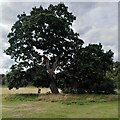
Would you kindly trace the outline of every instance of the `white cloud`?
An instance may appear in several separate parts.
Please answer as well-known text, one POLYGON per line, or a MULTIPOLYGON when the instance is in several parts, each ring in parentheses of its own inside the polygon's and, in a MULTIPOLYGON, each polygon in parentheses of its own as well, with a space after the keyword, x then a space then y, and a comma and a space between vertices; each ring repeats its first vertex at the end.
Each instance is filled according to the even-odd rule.
POLYGON ((11 28, 11 24, 7 24, 3 23, 5 24, 1 23, 0 24, 1 29, 5 29, 9 30, 11 28))
POLYGON ((2 73, 6 73, 4 72, 8 71, 12 64, 14 64, 14 61, 9 58, 11 57, 6 55, 2 52, 0 52, 0 75, 2 73))
POLYGON ((118 44, 118 40, 117 36, 118 34, 117 33, 118 29, 117 31, 117 26, 115 26, 108 28, 100 27, 102 28, 96 28, 94 25, 89 31, 82 36, 84 38, 86 43, 99 43, 100 42, 105 45, 117 45, 118 44))
POLYGON ((85 41, 85 44, 88 45, 90 43, 95 44, 93 43, 99 44, 97 43, 102 43, 103 47, 104 50, 108 50, 111 49, 114 53, 114 59, 117 60, 118 54, 118 39, 117 26, 112 26, 114 27, 106 28, 99 28, 93 27, 92 29, 82 36, 82 37, 85 41))
MULTIPOLYGON (((85 13, 82 13, 78 16, 76 21, 73 25, 76 32, 80 32, 79 33, 83 39, 85 43, 85 45, 88 45, 90 43, 102 43, 103 47, 104 50, 108 50, 111 49, 114 53, 114 60, 117 60, 118 56, 118 7, 117 3, 96 3, 93 8, 92 6, 90 10, 89 8, 85 13)), ((79 11, 82 9, 80 8, 77 10, 79 11)), ((93 3, 88 3, 91 4, 93 3)))

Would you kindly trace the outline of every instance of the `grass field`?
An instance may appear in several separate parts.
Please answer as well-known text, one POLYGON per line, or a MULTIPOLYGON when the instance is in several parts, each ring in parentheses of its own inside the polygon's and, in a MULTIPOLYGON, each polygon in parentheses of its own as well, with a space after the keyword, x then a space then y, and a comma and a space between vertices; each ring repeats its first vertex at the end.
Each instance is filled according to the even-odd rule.
POLYGON ((116 95, 90 95, 86 94, 80 95, 60 94, 61 95, 44 94, 50 89, 44 89, 42 90, 42 94, 38 96, 37 91, 37 89, 33 87, 32 88, 28 87, 30 88, 22 88, 18 90, 13 89, 13 90, 10 91, 6 88, 1 88, 2 90, 2 118, 118 118, 118 96, 116 95))

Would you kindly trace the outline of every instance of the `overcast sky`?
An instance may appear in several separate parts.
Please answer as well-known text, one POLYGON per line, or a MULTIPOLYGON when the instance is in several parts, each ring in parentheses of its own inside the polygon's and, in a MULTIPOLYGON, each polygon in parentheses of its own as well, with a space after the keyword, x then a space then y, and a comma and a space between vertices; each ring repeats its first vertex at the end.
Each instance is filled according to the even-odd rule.
MULTIPOLYGON (((114 60, 118 60, 118 3, 116 2, 68 2, 64 4, 66 4, 71 12, 75 15, 77 19, 76 20, 73 24, 73 29, 80 34, 80 37, 84 40, 85 44, 86 45, 88 45, 90 43, 102 43, 104 51, 105 50, 106 51, 110 49, 114 52, 114 60)), ((17 15, 22 13, 24 12, 28 13, 30 12, 32 7, 36 6, 37 7, 41 5, 45 7, 46 7, 51 3, 49 2, 4 2, 5 3, 1 3, 0 11, 1 9, 0 15, 2 14, 0 21, 0 35, 1 33, 0 40, 0 73, 6 73, 11 65, 14 64, 14 61, 10 59, 10 57, 4 54, 3 51, 4 50, 8 47, 9 44, 8 43, 7 34, 9 33, 12 26, 15 22, 17 19, 17 15)), ((57 4, 55 2, 51 4, 57 4)))

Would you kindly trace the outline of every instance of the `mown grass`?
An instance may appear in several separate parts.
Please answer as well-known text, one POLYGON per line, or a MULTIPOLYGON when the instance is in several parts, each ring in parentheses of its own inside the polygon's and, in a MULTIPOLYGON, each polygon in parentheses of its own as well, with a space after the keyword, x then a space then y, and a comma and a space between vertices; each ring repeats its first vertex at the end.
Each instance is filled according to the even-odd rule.
POLYGON ((93 95, 86 94, 80 95, 62 94, 58 95, 46 94, 44 93, 40 95, 33 93, 35 94, 29 93, 18 93, 16 94, 3 94, 2 99, 2 117, 5 118, 118 118, 118 96, 116 95, 97 95, 91 94, 93 95))

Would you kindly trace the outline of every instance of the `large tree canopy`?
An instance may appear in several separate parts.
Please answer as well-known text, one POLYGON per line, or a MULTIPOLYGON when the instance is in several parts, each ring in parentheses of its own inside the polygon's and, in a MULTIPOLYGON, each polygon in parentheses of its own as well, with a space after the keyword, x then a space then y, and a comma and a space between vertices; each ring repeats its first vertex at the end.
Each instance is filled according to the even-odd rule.
POLYGON ((51 3, 48 8, 44 9, 41 5, 39 8, 34 7, 28 15, 25 13, 18 15, 18 19, 12 27, 11 31, 8 35, 10 46, 6 51, 5 51, 7 55, 10 55, 12 59, 13 59, 24 68, 28 69, 33 67, 37 65, 42 65, 46 67, 46 70, 49 76, 50 86, 51 91, 54 93, 58 93, 58 90, 55 83, 55 70, 59 70, 63 69, 66 65, 70 63, 70 61, 77 50, 81 48, 83 41, 79 38, 79 34, 74 32, 72 28, 72 24, 73 22, 76 18, 72 13, 68 11, 68 7, 61 3, 60 4, 53 6, 51 3))
POLYGON ((38 88, 39 86, 46 87, 50 87, 52 93, 59 94, 58 87, 64 91, 62 92, 75 93, 86 93, 84 92, 93 93, 110 93, 114 92, 115 87, 113 83, 106 75, 107 72, 112 70, 113 61, 112 58, 113 54, 111 50, 104 52, 101 44, 97 45, 98 44, 91 44, 85 47, 82 47, 84 41, 79 38, 79 34, 74 32, 72 28, 72 24, 76 17, 72 13, 68 11, 68 7, 61 3, 57 5, 49 5, 48 8, 44 8, 41 6, 38 8, 34 7, 29 14, 24 13, 20 15, 18 15, 18 19, 12 27, 11 31, 8 35, 10 45, 5 51, 6 54, 11 56, 11 58, 15 60, 18 64, 11 66, 11 72, 8 73, 6 77, 8 81, 8 86, 11 90, 14 87, 18 88, 24 86, 28 85, 30 83, 38 88), (55 71, 57 70, 61 71, 56 76, 55 71))

